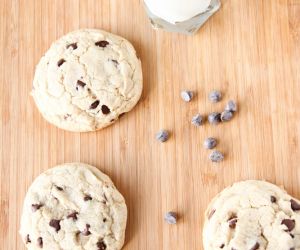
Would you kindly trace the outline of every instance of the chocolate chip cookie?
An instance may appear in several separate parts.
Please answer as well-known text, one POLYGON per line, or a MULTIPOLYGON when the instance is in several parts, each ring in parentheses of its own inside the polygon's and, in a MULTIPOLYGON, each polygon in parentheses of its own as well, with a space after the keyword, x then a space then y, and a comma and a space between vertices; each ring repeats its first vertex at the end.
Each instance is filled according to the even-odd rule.
POLYGON ((203 241, 205 250, 218 250, 222 249, 227 250, 300 250, 300 202, 291 196, 284 190, 275 185, 262 181, 250 180, 248 181, 238 182, 227 188, 215 197, 208 207, 206 214, 206 219, 203 231, 203 241))
POLYGON ((121 249, 124 242, 127 214, 127 210, 124 199, 115 187, 109 177, 105 175, 97 169, 88 165, 80 163, 72 163, 58 166, 47 171, 37 177, 29 189, 25 198, 22 216, 20 233, 28 249, 65 250, 117 250, 121 249))
POLYGON ((84 132, 97 130, 105 127, 115 122, 119 116, 131 110, 136 104, 141 96, 142 88, 142 72, 140 60, 137 58, 135 50, 129 42, 123 38, 101 30, 89 29, 85 29, 72 32, 64 36, 55 42, 41 59, 36 68, 33 84, 32 95, 39 110, 45 119, 56 126, 66 130, 78 132, 84 132))

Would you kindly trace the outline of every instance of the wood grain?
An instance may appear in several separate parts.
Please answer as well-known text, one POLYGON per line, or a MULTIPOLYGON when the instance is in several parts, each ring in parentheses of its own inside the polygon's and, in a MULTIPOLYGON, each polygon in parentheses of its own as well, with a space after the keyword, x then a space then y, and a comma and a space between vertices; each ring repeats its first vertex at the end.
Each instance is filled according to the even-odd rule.
POLYGON ((300 197, 300 19, 300 0, 223 0, 223 7, 194 37, 152 30, 143 9, 142 0, 0 0, 0 141, 1 145, 0 162, 0 193, 1 197, 0 218, 0 249, 25 249, 18 234, 21 207, 27 189, 36 176, 52 166, 65 162, 82 161, 96 166, 111 177, 126 199, 129 211, 129 215, 125 249, 137 250, 176 249, 181 250, 202 249, 201 235, 204 211, 210 199, 218 192, 235 181, 247 179, 265 179, 285 187, 293 195, 300 197), (30 95, 35 66, 41 56, 55 39, 72 30, 87 27, 105 29, 125 37, 134 44, 143 63, 144 87, 142 99, 134 110, 112 126, 99 132, 82 134, 65 132, 50 125, 39 114, 30 95), (198 129, 191 126, 190 119, 197 111, 206 114, 215 110, 221 110, 229 98, 237 99, 240 109, 233 122, 214 127, 207 125, 198 129), (209 152, 203 149, 202 142, 208 136, 215 136, 220 142, 218 148, 226 154, 226 160, 220 164, 212 164, 208 159, 209 152), (177 226, 165 225, 162 214, 170 210, 177 211, 181 216, 177 226), (224 101, 217 104, 208 103, 207 96, 211 89, 220 89, 224 95, 224 101), (153 136, 161 128, 168 129, 173 134, 167 143, 159 144, 153 136), (196 98, 189 104, 182 102, 179 92, 185 88, 198 92, 196 98))

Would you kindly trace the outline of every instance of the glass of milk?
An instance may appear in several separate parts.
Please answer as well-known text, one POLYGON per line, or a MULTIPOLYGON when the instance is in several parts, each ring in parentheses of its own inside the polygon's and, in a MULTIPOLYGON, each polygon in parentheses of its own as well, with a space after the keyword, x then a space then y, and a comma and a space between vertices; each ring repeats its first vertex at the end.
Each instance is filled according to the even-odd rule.
POLYGON ((192 34, 198 30, 209 18, 211 16, 220 8, 221 4, 221 0, 144 0, 146 11, 150 19, 152 26, 156 29, 160 28, 166 30, 166 31, 177 32, 188 34, 192 34))

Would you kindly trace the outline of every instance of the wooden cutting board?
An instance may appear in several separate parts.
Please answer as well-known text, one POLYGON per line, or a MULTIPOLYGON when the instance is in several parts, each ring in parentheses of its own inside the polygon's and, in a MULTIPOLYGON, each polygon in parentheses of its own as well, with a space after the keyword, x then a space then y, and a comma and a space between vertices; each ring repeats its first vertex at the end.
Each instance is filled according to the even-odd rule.
POLYGON ((136 250, 191 250, 202 249, 202 236, 203 214, 210 199, 225 187, 236 181, 248 179, 264 179, 285 187, 291 194, 300 197, 300 0, 223 0, 223 7, 194 37, 152 30, 144 11, 143 0, 0 0, 0 140, 1 144, 0 167, 0 250, 25 249, 18 234, 21 207, 27 189, 35 177, 52 166, 65 162, 82 161, 96 166, 110 176, 126 199, 129 211, 125 249, 136 250), (86 27, 104 29, 125 37, 133 43, 143 64, 144 88, 142 99, 135 109, 111 127, 94 133, 71 133, 55 128, 42 118, 29 95, 36 63, 53 41, 69 31, 86 27), (230 98, 239 102, 239 112, 231 122, 217 126, 206 125, 197 129, 190 124, 191 117, 198 112, 207 115, 210 111, 220 111, 230 98), (225 162, 213 165, 208 159, 209 152, 202 147, 203 141, 208 135, 219 139, 218 149, 225 153, 225 162), (180 216, 178 224, 173 226, 164 223, 163 214, 170 210, 178 212, 180 216), (217 104, 211 104, 206 96, 213 89, 220 89, 224 96, 223 101, 217 104), (162 145, 155 140, 155 133, 161 129, 171 130, 171 139, 162 145), (182 89, 194 90, 197 94, 192 103, 184 103, 179 96, 182 89))

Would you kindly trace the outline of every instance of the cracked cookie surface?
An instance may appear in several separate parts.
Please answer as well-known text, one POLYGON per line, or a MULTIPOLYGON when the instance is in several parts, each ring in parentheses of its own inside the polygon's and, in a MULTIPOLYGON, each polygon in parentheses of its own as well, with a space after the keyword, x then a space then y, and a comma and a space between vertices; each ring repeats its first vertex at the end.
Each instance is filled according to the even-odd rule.
POLYGON ((64 36, 52 44, 50 48, 41 59, 37 66, 33 83, 32 95, 39 110, 47 121, 63 129, 76 132, 84 132, 97 130, 107 126, 113 123, 123 114, 131 110, 136 104, 141 96, 142 88, 142 72, 140 60, 137 58, 135 50, 131 44, 123 38, 101 30, 89 29, 85 29, 72 32, 64 36))
POLYGON ((36 178, 30 187, 25 198, 21 220, 21 224, 20 233, 25 244, 28 249, 65 250, 118 250, 122 248, 124 241, 127 216, 127 210, 124 198, 115 187, 110 179, 96 168, 82 163, 71 163, 58 166, 48 170, 36 178))
POLYGON ((300 202, 291 196, 284 190, 275 185, 264 181, 249 180, 236 183, 225 189, 214 198, 208 207, 205 216, 205 221, 203 231, 203 242, 205 250, 266 250, 300 250, 300 202))

